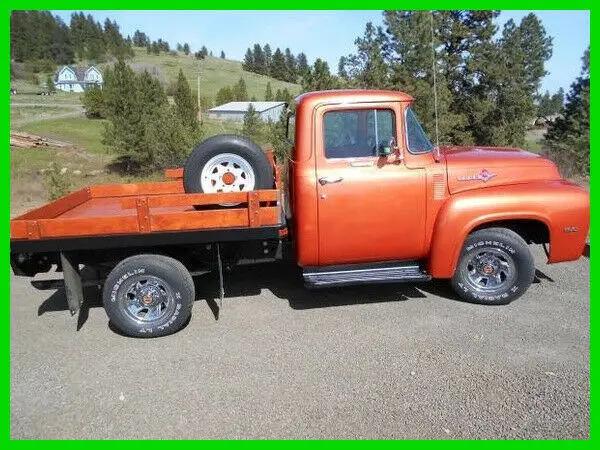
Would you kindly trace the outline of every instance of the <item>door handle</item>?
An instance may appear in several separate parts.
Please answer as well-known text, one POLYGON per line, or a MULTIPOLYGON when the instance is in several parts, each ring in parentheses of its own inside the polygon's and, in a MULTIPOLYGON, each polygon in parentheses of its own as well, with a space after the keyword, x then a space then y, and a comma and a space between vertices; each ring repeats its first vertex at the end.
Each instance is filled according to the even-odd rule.
POLYGON ((343 179, 343 177, 334 177, 336 178, 330 177, 322 177, 318 180, 321 185, 323 185, 331 183, 338 183, 342 181, 343 179))

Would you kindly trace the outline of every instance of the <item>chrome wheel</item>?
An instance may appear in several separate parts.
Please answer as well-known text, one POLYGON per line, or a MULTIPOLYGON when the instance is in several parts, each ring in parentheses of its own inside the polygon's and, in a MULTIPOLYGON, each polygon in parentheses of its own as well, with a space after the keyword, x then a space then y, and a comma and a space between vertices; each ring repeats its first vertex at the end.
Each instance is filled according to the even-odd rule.
POLYGON ((231 153, 222 153, 210 159, 205 165, 200 174, 202 191, 206 193, 251 191, 254 190, 256 179, 254 171, 252 167, 248 161, 239 155, 231 153))
POLYGON ((152 324, 158 322, 166 316, 170 316, 173 312, 175 308, 175 303, 172 289, 163 279, 153 276, 135 276, 130 278, 122 289, 123 293, 120 298, 121 305, 126 314, 139 323, 148 324, 152 324))
POLYGON ((506 252, 497 248, 484 248, 476 251, 467 261, 465 268, 467 273, 466 280, 472 289, 480 293, 491 294, 503 290, 505 287, 513 284, 516 276, 516 272, 515 263, 512 257, 506 252))

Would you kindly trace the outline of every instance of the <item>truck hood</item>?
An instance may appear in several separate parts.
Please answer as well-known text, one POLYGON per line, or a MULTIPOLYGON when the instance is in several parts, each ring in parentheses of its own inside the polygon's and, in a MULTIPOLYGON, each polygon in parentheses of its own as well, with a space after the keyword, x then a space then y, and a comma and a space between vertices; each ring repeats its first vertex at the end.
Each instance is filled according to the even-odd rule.
POLYGON ((562 179, 555 164, 546 158, 517 148, 503 147, 443 147, 439 149, 445 158, 448 178, 448 187, 451 194, 468 190, 494 186, 514 184, 542 180, 553 180, 562 179))

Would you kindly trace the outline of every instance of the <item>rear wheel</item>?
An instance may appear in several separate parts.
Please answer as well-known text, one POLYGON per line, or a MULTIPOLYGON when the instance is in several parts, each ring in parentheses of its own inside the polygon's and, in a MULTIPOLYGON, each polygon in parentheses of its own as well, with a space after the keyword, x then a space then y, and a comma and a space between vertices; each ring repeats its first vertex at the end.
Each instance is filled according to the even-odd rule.
POLYGON ((502 228, 490 228, 476 231, 467 238, 461 253, 452 281, 453 288, 459 296, 470 302, 494 305, 507 304, 524 294, 533 280, 535 267, 533 258, 526 242, 516 233, 511 230, 502 228))
POLYGON ((192 277, 183 264, 172 258, 161 255, 137 255, 121 261, 111 272, 104 283, 103 301, 106 312, 112 324, 124 334, 139 337, 156 337, 173 333, 181 329, 190 316, 195 294, 192 277))

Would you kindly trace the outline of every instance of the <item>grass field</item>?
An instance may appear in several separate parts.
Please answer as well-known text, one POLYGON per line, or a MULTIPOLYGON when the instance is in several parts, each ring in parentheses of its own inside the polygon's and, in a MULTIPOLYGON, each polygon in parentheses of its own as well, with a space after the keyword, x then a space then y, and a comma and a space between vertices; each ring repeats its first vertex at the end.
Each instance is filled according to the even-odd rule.
POLYGON ((70 118, 52 119, 34 122, 21 126, 14 127, 18 130, 54 139, 71 143, 88 153, 95 154, 102 154, 106 155, 108 152, 105 146, 101 142, 102 138, 103 120, 92 120, 81 117, 82 118, 70 118))
POLYGON ((69 113, 73 109, 52 105, 48 105, 46 106, 40 106, 12 107, 10 110, 10 118, 11 124, 25 120, 32 120, 30 121, 41 120, 55 116, 58 114, 69 113))

